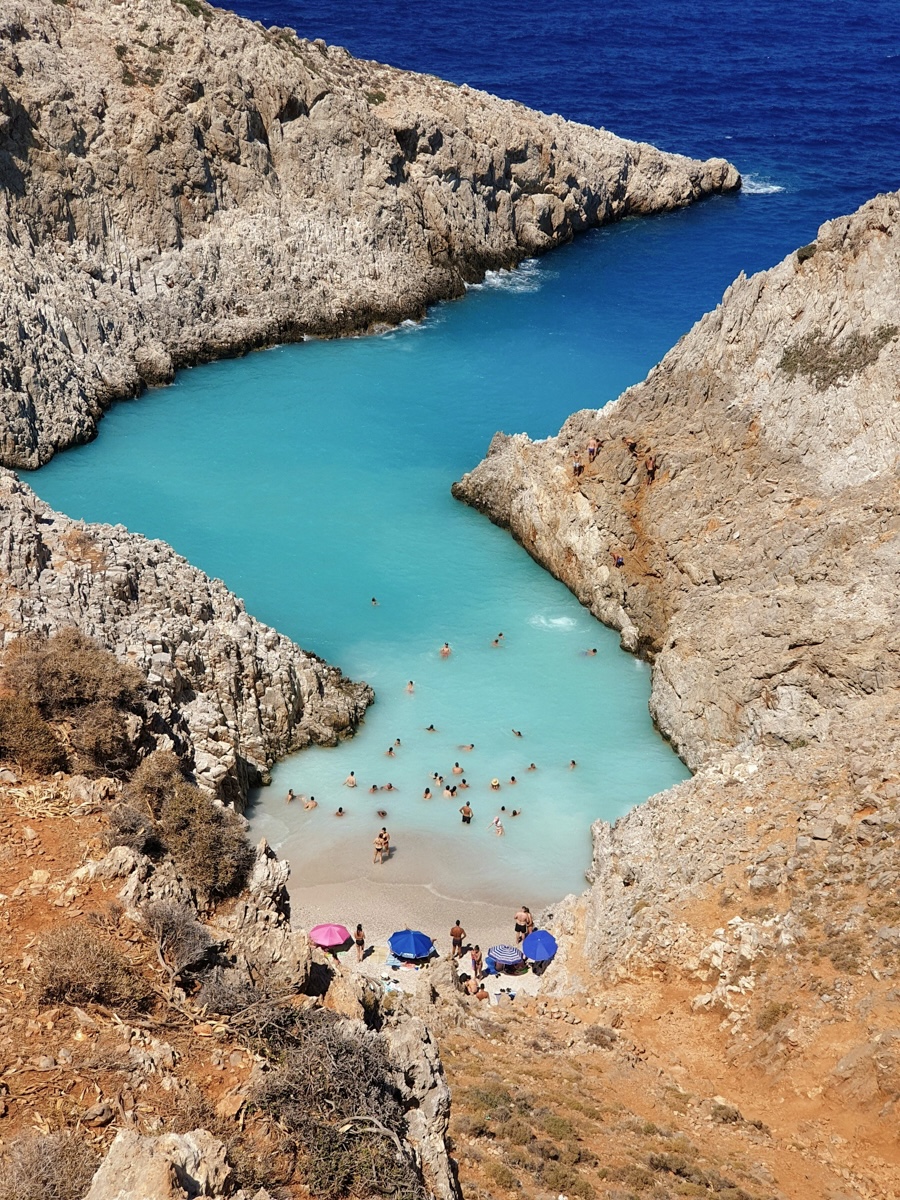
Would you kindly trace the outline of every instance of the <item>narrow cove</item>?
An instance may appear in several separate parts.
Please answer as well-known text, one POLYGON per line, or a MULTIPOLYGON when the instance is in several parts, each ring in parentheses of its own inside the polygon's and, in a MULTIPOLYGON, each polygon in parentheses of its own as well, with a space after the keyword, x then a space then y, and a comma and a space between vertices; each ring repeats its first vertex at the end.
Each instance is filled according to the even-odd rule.
POLYGON ((573 408, 604 403, 641 376, 721 289, 722 264, 706 272, 701 285, 666 296, 664 277, 679 278, 734 217, 740 199, 604 230, 512 274, 493 276, 461 302, 438 307, 425 322, 370 338, 285 347, 184 372, 172 386, 110 411, 94 444, 59 456, 31 479, 41 496, 71 516, 113 522, 164 540, 245 598, 249 611, 376 688, 377 699, 357 737, 333 750, 309 750, 280 764, 251 812, 253 837, 265 836, 292 864, 298 918, 356 919, 355 896, 373 884, 408 887, 411 921, 420 895, 536 908, 583 886, 593 819, 612 819, 687 773, 651 725, 647 709, 650 673, 506 535, 450 498, 449 484, 477 461, 498 427, 550 435, 573 408), (395 853, 383 867, 372 864, 372 838, 383 823, 389 826, 395 853), (349 903, 340 913, 324 913, 315 899, 329 886, 349 903), (316 811, 283 804, 287 788, 318 799, 316 811), (432 774, 472 788, 445 799, 432 774), (473 805, 473 825, 463 828, 458 811, 465 798, 473 805), (505 805, 503 839, 487 826, 505 805), (351 770, 360 782, 355 791, 341 786, 351 770), (438 651, 446 640, 454 652, 444 661, 438 651), (367 792, 391 782, 393 792, 367 792))

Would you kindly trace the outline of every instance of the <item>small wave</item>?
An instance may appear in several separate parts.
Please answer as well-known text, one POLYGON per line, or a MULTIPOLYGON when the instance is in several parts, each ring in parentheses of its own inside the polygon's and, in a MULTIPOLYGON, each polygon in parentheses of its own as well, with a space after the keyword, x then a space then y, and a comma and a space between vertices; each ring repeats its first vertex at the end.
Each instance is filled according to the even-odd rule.
POLYGON ((546 629, 567 629, 575 627, 576 623, 575 619, 571 617, 548 617, 539 614, 529 618, 529 623, 534 627, 546 629))
POLYGON ((543 281, 543 275, 538 260, 529 259, 513 270, 504 270, 488 271, 482 283, 468 285, 470 290, 503 290, 515 293, 532 293, 539 290, 543 281))
POLYGON ((785 187, 773 183, 765 179, 748 174, 744 174, 743 177, 742 189, 744 193, 751 195, 769 195, 781 193, 786 191, 785 187))

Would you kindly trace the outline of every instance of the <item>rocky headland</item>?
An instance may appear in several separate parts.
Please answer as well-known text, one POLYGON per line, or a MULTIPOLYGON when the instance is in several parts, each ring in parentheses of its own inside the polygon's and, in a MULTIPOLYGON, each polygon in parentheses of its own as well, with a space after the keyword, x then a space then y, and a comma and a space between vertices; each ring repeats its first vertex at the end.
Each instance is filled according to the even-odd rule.
POLYGON ((95 0, 1 0, 0 28, 0 463, 35 468, 63 446, 91 439, 104 407, 149 385, 168 382, 177 367, 280 341, 348 333, 423 315, 428 303, 462 294, 466 282, 543 252, 591 226, 632 215, 664 211, 740 185, 738 173, 725 160, 695 161, 438 80, 355 59, 341 48, 305 41, 286 29, 265 29, 197 0, 128 0, 114 5, 95 0))
POLYGON ((247 614, 241 601, 220 582, 212 580, 164 544, 115 527, 76 522, 52 510, 10 471, 0 470, 0 617, 4 646, 25 632, 52 635, 72 626, 139 670, 146 680, 142 701, 147 713, 143 751, 172 748, 204 788, 241 810, 249 788, 262 783, 276 759, 312 743, 331 744, 353 732, 373 697, 370 687, 345 679, 340 672, 247 614))
MULTIPOLYGON (((898 671, 898 382, 900 378, 900 196, 889 193, 822 227, 816 240, 768 271, 738 280, 647 377, 604 410, 577 412, 554 439, 496 435, 487 457, 453 492, 503 526, 602 621, 620 630, 624 646, 652 661, 652 716, 696 774, 610 825, 596 823, 590 890, 555 914, 569 946, 555 986, 626 998, 644 1016, 655 1005, 671 1020, 676 993, 703 1020, 720 1022, 723 1086, 742 1087, 748 1070, 776 1080, 780 1097, 809 1095, 802 1150, 812 1158, 839 1154, 849 1195, 887 1195, 894 1166, 881 1159, 899 1092, 896 977, 900 969, 898 671)), ((695 1023, 673 1059, 689 1078, 709 1071, 709 1046, 692 1056, 690 1043, 712 1027, 695 1023)))

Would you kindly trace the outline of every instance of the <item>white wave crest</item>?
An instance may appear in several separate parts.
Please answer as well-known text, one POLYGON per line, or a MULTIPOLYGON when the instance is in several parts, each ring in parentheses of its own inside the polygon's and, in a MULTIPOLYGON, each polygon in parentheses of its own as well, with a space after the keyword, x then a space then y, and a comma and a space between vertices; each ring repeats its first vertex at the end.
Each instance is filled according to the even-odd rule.
POLYGON ((763 178, 757 177, 751 174, 744 174, 742 177, 742 189, 744 193, 751 195, 771 195, 785 192, 785 187, 771 182, 763 178))
POLYGON ((529 618, 529 622, 533 627, 551 630, 556 629, 569 629, 575 627, 576 621, 574 618, 566 616, 558 617, 549 617, 539 614, 537 614, 529 618))
POLYGON ((515 270, 504 270, 488 271, 482 283, 468 285, 470 290, 503 290, 518 293, 532 293, 539 290, 543 281, 542 270, 537 260, 531 259, 525 261, 515 270))

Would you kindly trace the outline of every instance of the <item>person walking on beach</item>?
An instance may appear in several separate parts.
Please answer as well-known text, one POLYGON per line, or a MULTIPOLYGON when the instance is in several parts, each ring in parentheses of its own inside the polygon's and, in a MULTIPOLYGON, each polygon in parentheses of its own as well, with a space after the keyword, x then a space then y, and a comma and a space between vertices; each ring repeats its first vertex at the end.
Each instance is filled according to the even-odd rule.
POLYGON ((357 961, 362 962, 364 958, 365 948, 365 935, 361 923, 358 922, 354 936, 354 941, 357 953, 357 961))
POLYGON ((391 847, 390 836, 385 826, 381 830, 381 835, 383 846, 383 857, 390 859, 391 847))
POLYGON ((475 945, 470 952, 470 956, 473 975, 476 980, 481 980, 483 973, 483 956, 479 945, 475 945))
POLYGON ((462 824, 467 825, 471 824, 473 813, 471 806, 466 802, 459 810, 462 817, 462 824))
POLYGON ((452 947, 452 959, 461 959, 463 952, 463 940, 466 936, 466 932, 462 926, 458 918, 456 922, 450 930, 450 934, 452 947))

